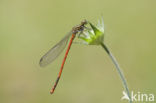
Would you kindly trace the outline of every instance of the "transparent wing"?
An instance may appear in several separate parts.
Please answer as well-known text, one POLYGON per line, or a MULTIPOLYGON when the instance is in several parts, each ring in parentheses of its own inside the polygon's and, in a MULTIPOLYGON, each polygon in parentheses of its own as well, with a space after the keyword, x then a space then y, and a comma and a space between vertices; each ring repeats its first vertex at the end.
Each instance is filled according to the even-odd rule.
POLYGON ((66 46, 69 38, 72 34, 72 32, 69 32, 65 37, 52 48, 41 58, 39 63, 41 67, 43 67, 51 63, 52 62, 59 56, 66 46))

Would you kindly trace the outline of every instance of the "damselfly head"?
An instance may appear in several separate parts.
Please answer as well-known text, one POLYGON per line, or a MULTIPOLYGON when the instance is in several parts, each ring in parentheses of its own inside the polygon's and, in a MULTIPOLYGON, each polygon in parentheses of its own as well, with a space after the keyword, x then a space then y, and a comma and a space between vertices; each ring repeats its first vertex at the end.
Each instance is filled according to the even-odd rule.
POLYGON ((88 22, 85 20, 81 22, 82 23, 74 27, 73 28, 72 30, 73 34, 77 34, 78 32, 82 32, 84 30, 85 26, 88 22))

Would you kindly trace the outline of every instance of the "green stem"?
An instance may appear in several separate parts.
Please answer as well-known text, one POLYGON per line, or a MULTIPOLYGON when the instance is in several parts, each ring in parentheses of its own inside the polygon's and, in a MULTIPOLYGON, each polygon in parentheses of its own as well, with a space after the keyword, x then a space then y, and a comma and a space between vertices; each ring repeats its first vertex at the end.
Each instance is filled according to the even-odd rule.
POLYGON ((109 50, 105 44, 103 43, 101 43, 101 45, 107 53, 111 59, 115 66, 118 72, 124 87, 130 100, 129 99, 129 103, 133 103, 132 102, 129 90, 126 80, 122 71, 120 68, 120 67, 117 61, 113 55, 109 50))

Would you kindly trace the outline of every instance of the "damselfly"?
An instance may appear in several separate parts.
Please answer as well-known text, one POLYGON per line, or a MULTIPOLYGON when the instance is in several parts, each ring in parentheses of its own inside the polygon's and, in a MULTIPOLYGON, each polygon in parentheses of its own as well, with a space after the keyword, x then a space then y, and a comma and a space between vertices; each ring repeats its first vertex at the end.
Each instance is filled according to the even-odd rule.
POLYGON ((84 31, 85 27, 85 26, 87 23, 87 21, 85 20, 83 21, 82 21, 80 25, 73 27, 73 29, 59 42, 52 48, 41 58, 39 63, 41 67, 43 67, 51 63, 59 56, 66 46, 69 38, 70 38, 70 39, 65 55, 63 60, 61 66, 58 76, 55 83, 50 92, 52 94, 54 91, 58 83, 61 76, 64 65, 69 51, 74 39, 76 35, 77 34, 79 33, 80 34, 84 31))

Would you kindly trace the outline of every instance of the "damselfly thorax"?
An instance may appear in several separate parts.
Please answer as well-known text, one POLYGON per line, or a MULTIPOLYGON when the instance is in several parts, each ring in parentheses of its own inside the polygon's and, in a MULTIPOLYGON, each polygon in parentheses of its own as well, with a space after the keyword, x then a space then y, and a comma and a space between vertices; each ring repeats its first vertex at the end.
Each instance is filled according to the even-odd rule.
POLYGON ((81 22, 82 23, 72 28, 72 32, 73 34, 77 34, 79 32, 83 32, 84 29, 86 24, 87 24, 87 21, 85 20, 81 22))

